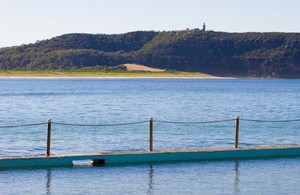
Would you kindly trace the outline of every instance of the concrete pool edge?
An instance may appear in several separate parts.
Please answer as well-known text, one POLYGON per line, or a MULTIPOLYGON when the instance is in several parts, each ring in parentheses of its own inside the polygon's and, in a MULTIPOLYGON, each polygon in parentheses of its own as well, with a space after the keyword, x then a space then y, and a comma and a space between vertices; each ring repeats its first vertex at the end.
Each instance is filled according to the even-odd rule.
POLYGON ((36 167, 65 166, 73 166, 73 161, 88 160, 94 160, 95 164, 105 165, 114 164, 146 163, 157 162, 195 161, 208 160, 219 160, 242 159, 264 158, 277 157, 287 157, 300 156, 300 145, 292 145, 288 146, 257 146, 251 147, 229 148, 215 148, 193 149, 164 150, 142 151, 132 151, 110 152, 99 152, 76 154, 60 154, 47 156, 43 155, 10 156, 0 156, 0 168, 36 167))

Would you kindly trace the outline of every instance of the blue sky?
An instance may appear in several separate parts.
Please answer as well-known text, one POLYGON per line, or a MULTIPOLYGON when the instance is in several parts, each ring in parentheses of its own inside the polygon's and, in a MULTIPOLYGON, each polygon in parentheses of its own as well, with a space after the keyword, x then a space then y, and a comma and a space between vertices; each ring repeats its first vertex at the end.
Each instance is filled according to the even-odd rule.
POLYGON ((216 31, 237 32, 300 32, 300 0, 0 0, 0 47, 12 46, 36 42, 38 40, 49 39, 53 37, 68 33, 91 33, 95 34, 100 33, 111 34, 122 33, 139 30, 153 30, 157 31, 170 30, 180 30, 188 28, 201 28, 204 21, 208 29, 216 31))

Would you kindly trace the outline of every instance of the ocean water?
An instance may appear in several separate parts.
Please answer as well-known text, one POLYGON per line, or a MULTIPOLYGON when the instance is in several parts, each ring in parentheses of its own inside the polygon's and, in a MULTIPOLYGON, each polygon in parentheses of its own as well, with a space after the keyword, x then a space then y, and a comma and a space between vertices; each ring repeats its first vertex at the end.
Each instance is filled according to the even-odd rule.
MULTIPOLYGON (((300 121, 288 122, 273 122, 277 121, 300 119, 300 80, 232 79, 0 79, 0 150, 0 156, 35 154, 46 154, 46 142, 47 120, 52 119, 52 133, 51 154, 103 151, 148 150, 148 140, 149 118, 154 117, 154 149, 233 147, 234 142, 235 116, 241 116, 239 146, 274 145, 291 145, 300 143, 300 121), (39 125, 9 128, 18 125, 44 123, 39 125), (222 123, 200 123, 200 122, 230 120, 222 123), (248 121, 253 120, 274 121, 268 122, 248 121), (125 123, 129 125, 111 125, 125 123)), ((300 190, 300 158, 280 158, 231 161, 211 161, 94 167, 84 163, 72 167, 0 170, 0 194, 147 194, 297 194, 300 190)))

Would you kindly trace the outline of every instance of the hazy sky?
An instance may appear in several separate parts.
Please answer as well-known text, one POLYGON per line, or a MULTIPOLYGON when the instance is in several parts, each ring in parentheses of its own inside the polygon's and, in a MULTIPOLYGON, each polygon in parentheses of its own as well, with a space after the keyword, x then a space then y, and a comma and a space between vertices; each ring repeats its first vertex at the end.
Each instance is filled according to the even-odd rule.
POLYGON ((157 31, 170 30, 180 30, 188 28, 201 28, 204 21, 208 29, 216 31, 239 32, 300 32, 300 0, 0 0, 0 47, 33 43, 38 40, 48 39, 57 36, 68 33, 102 33, 109 34, 122 33, 139 30, 153 30, 157 31))

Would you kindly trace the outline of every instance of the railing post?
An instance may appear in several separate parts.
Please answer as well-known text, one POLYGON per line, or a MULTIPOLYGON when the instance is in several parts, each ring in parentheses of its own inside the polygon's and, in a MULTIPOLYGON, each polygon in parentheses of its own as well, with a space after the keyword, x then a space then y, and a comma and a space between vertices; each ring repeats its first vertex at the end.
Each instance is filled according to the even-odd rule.
POLYGON ((153 118, 151 117, 149 121, 149 150, 152 151, 153 151, 153 118))
POLYGON ((235 130, 235 143, 234 148, 238 148, 238 144, 239 132, 239 119, 241 118, 237 115, 235 119, 236 119, 235 130))
POLYGON ((48 123, 47 136, 47 148, 46 155, 49 156, 50 156, 50 151, 51 137, 51 119, 48 119, 48 123))

